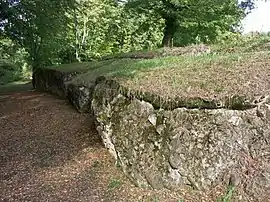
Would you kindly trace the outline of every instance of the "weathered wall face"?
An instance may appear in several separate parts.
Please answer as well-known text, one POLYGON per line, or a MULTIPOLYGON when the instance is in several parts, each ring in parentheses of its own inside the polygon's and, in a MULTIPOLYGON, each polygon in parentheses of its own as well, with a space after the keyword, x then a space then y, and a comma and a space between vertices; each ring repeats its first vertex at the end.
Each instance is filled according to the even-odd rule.
POLYGON ((67 99, 68 99, 79 112, 89 112, 91 109, 91 97, 94 86, 90 88, 83 86, 79 86, 72 83, 71 80, 79 74, 78 72, 64 72, 58 71, 54 69, 44 68, 38 68, 35 73, 36 87, 37 89, 57 95, 62 98, 67 99))
POLYGON ((260 107, 242 111, 238 110, 216 109, 194 109, 178 108, 171 111, 161 109, 157 110, 148 102, 128 98, 124 96, 105 82, 100 82, 95 89, 92 102, 93 110, 96 116, 97 127, 107 148, 114 155, 126 174, 139 186, 151 186, 155 188, 174 188, 184 185, 189 185, 197 189, 207 189, 222 183, 226 184, 230 183, 237 184, 247 183, 253 185, 270 188, 270 149, 269 145, 270 135, 270 105, 269 100, 261 103, 260 107), (252 170, 257 166, 258 170, 252 170))
POLYGON ((41 90, 55 94, 63 98, 67 98, 68 86, 65 84, 77 75, 77 72, 64 72, 58 71, 54 69, 44 68, 38 68, 35 73, 35 78, 36 88, 41 90))
POLYGON ((69 76, 60 76, 56 73, 41 71, 38 76, 40 89, 67 97, 79 111, 89 111, 90 107, 95 115, 97 129, 103 140, 105 146, 114 157, 125 173, 136 185, 144 187, 162 188, 164 187, 172 189, 187 185, 202 190, 214 187, 219 184, 226 185, 231 184, 242 188, 250 195, 260 201, 265 201, 270 195, 270 102, 269 97, 265 97, 255 105, 242 105, 247 107, 239 107, 243 110, 234 110, 223 107, 216 109, 207 106, 202 103, 208 109, 195 109, 183 107, 167 108, 157 107, 155 96, 147 95, 147 99, 139 96, 133 96, 116 82, 100 77, 92 87, 78 86, 69 82, 72 74, 66 74, 69 76))

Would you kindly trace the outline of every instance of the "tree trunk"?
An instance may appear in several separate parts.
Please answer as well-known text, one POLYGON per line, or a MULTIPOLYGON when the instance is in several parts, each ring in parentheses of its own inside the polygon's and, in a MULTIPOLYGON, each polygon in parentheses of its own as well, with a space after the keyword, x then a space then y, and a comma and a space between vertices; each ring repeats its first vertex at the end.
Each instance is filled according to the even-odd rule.
POLYGON ((33 68, 32 77, 32 85, 33 89, 36 89, 36 73, 34 69, 33 68))
POLYGON ((176 20, 173 18, 165 18, 165 22, 164 35, 162 42, 162 46, 165 47, 173 47, 173 37, 176 30, 176 20))
POLYGON ((41 66, 40 62, 38 58, 34 58, 34 60, 32 64, 32 85, 33 89, 36 89, 36 71, 40 66, 41 68, 41 66))
POLYGON ((36 69, 41 66, 42 60, 41 56, 40 51, 42 45, 43 39, 38 37, 37 38, 36 40, 33 40, 33 45, 32 50, 33 50, 30 55, 31 55, 31 59, 32 59, 31 63, 32 69, 32 85, 35 90, 36 86, 36 69))
POLYGON ((73 32, 75 40, 74 39, 75 47, 75 57, 77 61, 81 62, 81 60, 79 54, 79 48, 80 50, 79 43, 79 39, 78 26, 78 22, 76 10, 75 8, 73 14, 74 19, 74 23, 73 32))

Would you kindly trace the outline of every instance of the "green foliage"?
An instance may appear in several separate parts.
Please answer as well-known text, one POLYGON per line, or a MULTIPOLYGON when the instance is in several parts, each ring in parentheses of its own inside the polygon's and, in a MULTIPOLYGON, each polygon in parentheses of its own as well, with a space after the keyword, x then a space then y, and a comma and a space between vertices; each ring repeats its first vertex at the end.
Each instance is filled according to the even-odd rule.
POLYGON ((24 80, 29 80, 31 76, 31 71, 30 71, 26 68, 21 68, 17 65, 13 63, 11 63, 5 60, 0 60, 0 85, 3 85, 17 81, 24 80))
POLYGON ((162 34, 161 30, 164 25, 163 21, 153 15, 149 13, 144 14, 134 13, 121 9, 122 14, 118 16, 118 20, 115 21, 115 24, 112 24, 109 29, 112 31, 108 37, 109 38, 114 39, 113 46, 113 53, 126 52, 134 51, 139 50, 151 50, 157 47, 160 43, 162 38, 162 34))
POLYGON ((17 0, 15 1, 1 1, 0 20, 1 29, 0 50, 0 54, 1 58, 15 64, 20 68, 25 67, 26 63, 34 68, 40 66, 49 66, 57 64, 96 60, 108 55, 123 53, 141 50, 152 50, 164 45, 169 45, 180 46, 199 43, 211 43, 216 42, 225 43, 230 39, 235 39, 240 35, 235 32, 235 29, 244 15, 245 8, 252 4, 252 0, 247 0, 239 7, 236 0, 208 0, 204 1, 198 0, 133 0, 125 1, 103 0, 17 0))
POLYGON ((1 61, 0 59, 0 85, 3 85, 11 82, 20 80, 20 76, 21 76, 19 69, 16 65, 9 63, 5 61, 1 61))
POLYGON ((270 36, 267 34, 261 34, 257 36, 247 35, 243 36, 239 35, 235 35, 231 34, 226 40, 220 40, 219 43, 212 45, 212 50, 213 52, 222 53, 234 52, 238 53, 243 52, 249 52, 266 51, 270 51, 270 36))
POLYGON ((231 32, 240 22, 244 15, 244 10, 239 7, 236 0, 227 0, 223 1, 217 0, 208 0, 204 1, 196 0, 161 0, 163 1, 155 0, 129 0, 127 6, 129 8, 138 12, 149 12, 149 10, 159 17, 165 20, 165 28, 164 32, 163 45, 173 45, 171 44, 167 44, 174 36, 174 45, 179 46, 194 43, 209 43, 215 41, 219 35, 227 32, 231 32))
POLYGON ((27 52, 26 51, 11 40, 8 38, 0 38, 0 60, 4 60, 14 64, 21 68, 24 66, 27 66, 27 61, 25 60, 28 56, 27 52))
POLYGON ((65 14, 67 10, 71 8, 73 1, 61 0, 38 0, 36 1, 22 0, 17 2, 11 3, 8 1, 4 2, 6 8, 5 11, 5 19, 1 19, 6 23, 3 24, 5 36, 13 40, 26 50, 29 54, 28 61, 34 68, 41 65, 50 65, 54 62, 58 62, 56 56, 61 49, 65 46, 65 32, 67 32, 68 26, 68 19, 65 14))
POLYGON ((158 43, 160 43, 162 35, 162 29, 163 23, 153 15, 147 14, 138 14, 125 10, 123 6, 116 4, 114 0, 85 0, 79 2, 75 11, 69 15, 74 23, 70 26, 74 29, 73 33, 75 36, 75 42, 76 58, 79 60, 90 60, 93 58, 99 58, 105 55, 131 51, 145 49, 151 49, 157 47, 158 43))
POLYGON ((124 7, 118 4, 113 0, 94 0, 68 1, 64 0, 56 1, 43 0, 33 1, 22 0, 16 4, 6 5, 5 17, 2 22, 7 22, 3 24, 5 37, 11 38, 15 42, 25 49, 29 55, 27 58, 28 62, 32 67, 43 66, 49 66, 54 64, 69 63, 76 61, 85 61, 95 59, 105 55, 131 51, 145 49, 151 49, 156 47, 161 40, 163 22, 149 14, 141 14, 133 13, 124 9, 124 7))
POLYGON ((110 190, 117 189, 121 187, 122 186, 122 182, 120 180, 116 179, 112 179, 109 183, 108 188, 110 190))
POLYGON ((29 68, 25 59, 27 56, 27 54, 24 49, 20 48, 18 45, 7 38, 3 38, 1 39, 0 40, 0 85, 1 85, 16 81, 23 79, 29 78, 29 68))
POLYGON ((226 194, 222 197, 217 200, 217 202, 230 202, 232 198, 233 194, 235 190, 235 187, 233 186, 229 186, 226 194))

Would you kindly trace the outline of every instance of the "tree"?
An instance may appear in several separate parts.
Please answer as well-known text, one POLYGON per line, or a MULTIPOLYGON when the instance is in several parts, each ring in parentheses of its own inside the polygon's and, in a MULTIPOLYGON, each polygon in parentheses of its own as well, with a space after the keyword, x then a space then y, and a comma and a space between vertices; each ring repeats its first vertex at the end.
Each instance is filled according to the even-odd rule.
MULTIPOLYGON (((195 24, 203 30, 203 28, 208 26, 212 27, 214 32, 216 28, 220 30, 230 30, 233 26, 237 25, 244 16, 244 11, 239 5, 237 0, 203 0, 205 1, 197 0, 129 0, 126 5, 128 9, 136 10, 134 11, 139 12, 149 12, 149 9, 165 21, 165 26, 163 31, 164 35, 162 42, 162 46, 169 47, 173 45, 173 38, 176 32, 181 32, 181 28, 185 24, 195 24)), ((249 3, 243 4, 242 2, 241 6, 245 8, 251 6, 252 2, 249 1, 249 3)))
POLYGON ((76 9, 69 11, 70 25, 69 38, 73 45, 71 47, 74 51, 78 61, 92 60, 93 59, 99 58, 105 55, 144 49, 150 49, 156 47, 159 42, 162 35, 160 31, 163 25, 162 21, 149 13, 137 14, 139 13, 133 13, 128 10, 125 10, 123 4, 116 3, 116 0, 81 0, 77 2, 76 9))
POLYGON ((34 70, 37 66, 46 65, 50 65, 56 58, 57 54, 65 44, 65 33, 68 29, 68 21, 69 19, 66 15, 66 11, 74 7, 74 2, 70 0, 2 0, 0 6, 0 19, 2 34, 11 39, 23 47, 29 54, 28 60, 34 70))

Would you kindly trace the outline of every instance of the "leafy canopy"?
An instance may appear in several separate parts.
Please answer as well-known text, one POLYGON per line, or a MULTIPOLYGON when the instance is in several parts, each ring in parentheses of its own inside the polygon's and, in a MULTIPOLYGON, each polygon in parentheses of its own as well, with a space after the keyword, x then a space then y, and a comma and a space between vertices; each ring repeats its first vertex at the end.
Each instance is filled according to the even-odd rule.
POLYGON ((126 4, 127 8, 136 12, 152 12, 157 16, 165 20, 165 25, 163 43, 164 46, 172 46, 172 39, 176 33, 180 36, 182 32, 184 36, 188 27, 191 30, 187 31, 192 33, 191 37, 199 37, 203 43, 215 40, 220 33, 227 32, 238 26, 241 20, 245 15, 244 9, 253 5, 251 1, 247 3, 242 3, 239 5, 237 0, 203 0, 205 1, 197 0, 128 0, 126 4), (193 33, 190 31, 193 30, 193 33))

